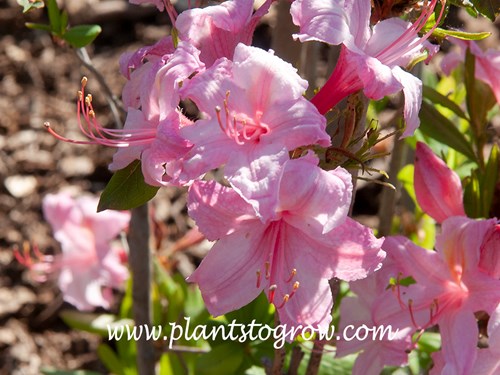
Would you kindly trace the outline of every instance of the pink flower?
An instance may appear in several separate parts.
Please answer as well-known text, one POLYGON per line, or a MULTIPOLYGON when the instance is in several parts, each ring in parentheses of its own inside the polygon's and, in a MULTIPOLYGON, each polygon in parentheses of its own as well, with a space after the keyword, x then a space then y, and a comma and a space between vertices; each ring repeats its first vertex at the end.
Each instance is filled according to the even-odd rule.
POLYGON ((428 146, 421 142, 417 142, 416 150, 414 176, 414 185, 416 197, 419 204, 426 213, 432 217, 439 223, 451 216, 466 216, 463 205, 463 195, 461 183, 459 176, 446 165, 441 159, 436 156, 428 146))
POLYGON ((247 45, 251 44, 252 39, 255 28, 260 19, 268 10, 273 0, 266 0, 252 16, 254 0, 228 0, 219 5, 211 6, 202 9, 196 8, 185 11, 179 15, 175 23, 180 39, 190 43, 201 51, 200 57, 207 67, 212 66, 217 59, 223 57, 232 59, 235 48, 240 43, 247 45))
POLYGON ((192 180, 213 169, 225 164, 225 175, 236 189, 250 202, 263 217, 267 218, 273 209, 273 202, 270 201, 281 165, 288 159, 288 152, 300 146, 316 144, 328 146, 331 139, 325 131, 326 120, 302 95, 307 87, 307 82, 300 78, 292 66, 272 54, 260 49, 239 44, 236 48, 233 62, 222 58, 208 70, 192 79, 189 86, 182 91, 183 96, 192 99, 208 118, 197 121, 194 125, 182 128, 181 134, 194 145, 180 163, 182 169, 181 180, 192 180))
POLYGON ((180 100, 179 90, 181 85, 188 86, 190 74, 204 69, 204 65, 198 60, 199 51, 187 43, 181 42, 177 49, 162 56, 158 54, 170 50, 170 43, 166 41, 149 48, 124 57, 121 64, 123 73, 129 73, 130 80, 125 87, 127 94, 125 100, 129 105, 127 118, 123 129, 106 129, 98 122, 93 108, 91 95, 85 95, 86 77, 83 81, 77 108, 79 124, 82 133, 90 139, 86 141, 76 141, 67 139, 57 134, 49 128, 49 131, 59 139, 76 144, 98 144, 118 148, 109 167, 113 171, 122 169, 135 160, 142 160, 142 170, 146 183, 157 186, 175 183, 172 179, 171 163, 185 154, 192 145, 179 135, 180 128, 191 123, 177 108, 180 100))
POLYGON ((453 52, 446 55, 441 62, 441 66, 444 72, 449 75, 454 68, 461 62, 465 61, 465 52, 468 47, 475 58, 475 77, 480 80, 486 83, 492 90, 498 103, 500 103, 500 51, 492 49, 483 52, 476 42, 472 41, 465 41, 454 38, 449 38, 449 41, 452 42, 460 47, 460 53, 453 52))
POLYGON ((382 240, 376 239, 369 229, 347 217, 352 187, 350 174, 340 168, 327 172, 316 167, 317 158, 310 156, 304 158, 291 160, 285 163, 281 172, 279 185, 275 191, 277 204, 275 218, 263 223, 251 207, 235 191, 212 182, 195 182, 190 189, 188 206, 189 212, 208 239, 217 241, 196 271, 189 277, 189 281, 198 283, 209 312, 214 315, 220 315, 244 306, 265 291, 270 302, 276 306, 281 322, 290 326, 310 325, 321 330, 327 329, 331 319, 332 298, 328 280, 335 276, 344 280, 356 280, 364 277, 379 267, 384 255, 380 248, 382 240))
POLYGON ((33 270, 40 275, 58 272, 58 284, 64 296, 64 300, 72 304, 81 310, 90 310, 96 307, 110 308, 112 301, 111 288, 121 288, 128 277, 128 269, 122 264, 123 249, 113 246, 109 243, 122 231, 127 228, 130 218, 130 213, 107 210, 101 213, 96 213, 98 199, 91 197, 81 197, 76 200, 64 193, 46 195, 43 201, 43 213, 53 230, 55 239, 61 243, 62 253, 53 257, 49 256, 41 257, 41 263, 32 265, 33 270))
MULTIPOLYGON (((443 373, 452 374, 471 374, 476 358, 476 348, 478 337, 478 328, 474 312, 484 311, 490 314, 494 311, 500 300, 500 281, 483 272, 478 266, 480 259, 480 251, 485 237, 496 223, 496 219, 476 221, 468 218, 455 216, 444 220, 442 224, 442 232, 436 239, 436 252, 426 250, 415 245, 403 237, 390 237, 385 240, 383 247, 395 260, 406 275, 411 275, 417 283, 401 290, 397 293, 399 302, 406 314, 406 320, 410 320, 416 329, 424 329, 438 323, 442 339, 442 352, 445 363, 443 373)), ((390 316, 389 310, 394 310, 393 321, 397 320, 396 304, 380 306, 380 310, 386 310, 383 316, 390 316)), ((399 320, 405 318, 399 313, 399 320)))
POLYGON ((326 83, 311 101, 323 115, 345 97, 362 89, 369 98, 378 100, 388 95, 403 91, 405 97, 404 116, 407 126, 403 136, 411 136, 419 124, 418 114, 421 104, 421 81, 401 68, 407 66, 422 55, 424 49, 428 48, 432 54, 436 51, 436 47, 429 44, 426 40, 432 34, 433 28, 422 37, 417 36, 431 15, 438 0, 432 0, 430 4, 424 7, 421 15, 414 24, 395 18, 383 20, 370 29, 371 4, 369 0, 336 0, 325 8, 325 0, 314 0, 310 1, 295 1, 293 9, 294 22, 300 26, 300 33, 295 36, 302 40, 318 40, 333 44, 344 43, 336 68, 326 83), (346 24, 350 30, 346 32, 346 24))

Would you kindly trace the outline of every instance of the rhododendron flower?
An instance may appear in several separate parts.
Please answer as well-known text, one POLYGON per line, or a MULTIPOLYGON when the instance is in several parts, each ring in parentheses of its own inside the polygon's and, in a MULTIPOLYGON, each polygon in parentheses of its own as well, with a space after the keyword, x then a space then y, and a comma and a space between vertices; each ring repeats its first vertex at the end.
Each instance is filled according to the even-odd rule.
POLYGON ((451 72, 460 62, 464 62, 465 58, 465 51, 469 48, 471 52, 475 57, 475 77, 480 80, 486 83, 492 90, 498 103, 500 103, 500 51, 492 49, 485 51, 482 50, 475 41, 466 41, 453 38, 449 38, 447 39, 460 47, 460 52, 451 52, 445 55, 441 63, 441 67, 445 74, 449 75, 451 72))
POLYGON ((182 128, 181 134, 194 145, 182 161, 182 175, 184 180, 194 179, 214 168, 225 164, 224 174, 229 180, 256 208, 263 217, 269 216, 274 203, 264 203, 263 199, 269 199, 277 180, 279 168, 288 158, 288 152, 300 146, 315 144, 326 146, 330 145, 330 138, 325 131, 326 121, 313 105, 302 96, 307 87, 307 82, 300 77, 292 66, 274 55, 260 49, 239 44, 236 48, 233 62, 223 58, 203 73, 193 78, 187 88, 182 90, 181 94, 193 100, 208 117, 198 121, 193 125, 182 128))
POLYGON ((98 199, 91 197, 82 197, 75 199, 64 193, 46 195, 43 201, 43 210, 44 216, 53 229, 55 239, 61 243, 62 252, 60 255, 43 257, 40 263, 32 265, 33 271, 39 274, 58 273, 58 285, 63 294, 64 300, 72 304, 81 310, 90 310, 96 307, 110 308, 112 301, 112 295, 111 288, 121 288, 128 277, 128 270, 122 263, 124 250, 109 243, 121 232, 127 228, 130 218, 130 213, 109 210, 96 214, 98 199))
MULTIPOLYGON (((438 323, 442 339, 442 355, 445 363, 443 373, 450 374, 470 374, 475 363, 478 332, 477 322, 474 313, 482 311, 492 314, 500 300, 500 281, 485 273, 478 266, 481 248, 485 237, 496 223, 496 219, 484 220, 473 220, 468 218, 455 216, 444 220, 442 224, 442 232, 436 239, 436 252, 426 250, 415 245, 404 237, 390 237, 385 240, 383 247, 394 258, 405 274, 413 277, 417 283, 404 289, 404 293, 398 293, 399 304, 407 307, 402 311, 406 312, 406 320, 410 319, 416 329, 426 328, 438 323)), ((395 305, 387 304, 383 309, 392 309, 395 305)), ((397 320, 393 314, 392 321, 397 320)))
POLYGON ((414 187, 417 200, 422 209, 439 223, 451 216, 466 216, 463 205, 463 195, 461 182, 459 176, 446 165, 441 159, 436 156, 428 146, 421 142, 417 142, 416 150, 414 176, 414 187))
POLYGON ((240 43, 247 45, 251 44, 252 39, 255 28, 260 19, 268 10, 273 0, 268 0, 263 3, 257 11, 253 14, 253 10, 254 0, 229 0, 217 5, 211 6, 204 8, 196 8, 185 11, 180 14, 176 20, 175 25, 179 33, 179 38, 188 42, 200 49, 201 53, 200 57, 207 67, 211 66, 218 59, 222 57, 232 59, 235 48, 240 43))
POLYGON ((370 230, 347 217, 352 191, 351 176, 341 168, 326 172, 316 166, 317 158, 308 156, 286 162, 282 170, 276 192, 275 218, 264 223, 257 217, 253 209, 232 189, 210 182, 197 181, 190 188, 188 205, 189 213, 195 220, 200 230, 210 240, 218 240, 195 272, 189 277, 189 281, 198 283, 209 312, 214 315, 220 315, 244 306, 265 291, 270 302, 276 306, 281 323, 296 327, 310 325, 320 330, 326 330, 331 320, 332 297, 328 280, 335 277, 345 280, 355 280, 365 277, 371 272, 379 268, 384 255, 380 248, 382 240, 376 239, 370 230))
POLYGON ((175 183, 169 174, 170 163, 184 155, 192 145, 178 134, 181 127, 191 123, 177 108, 180 100, 179 90, 181 85, 188 86, 190 75, 205 68, 199 59, 199 51, 189 44, 182 42, 170 53, 160 57, 158 53, 169 51, 170 45, 167 41, 124 58, 122 62, 122 71, 130 76, 128 96, 124 99, 129 105, 126 122, 123 129, 106 129, 97 120, 92 104, 92 95, 85 95, 86 77, 82 81, 82 88, 79 94, 78 115, 80 130, 91 140, 87 141, 77 141, 69 140, 58 135, 49 128, 52 134, 65 141, 81 144, 90 144, 94 143, 118 148, 109 167, 113 171, 122 169, 135 160, 142 160, 142 170, 146 183, 157 186, 175 183), (143 57, 151 60, 143 61, 143 57), (131 68, 137 69, 130 73, 131 68))
POLYGON ((407 66, 421 56, 425 48, 434 53, 437 47, 427 42, 427 38, 432 34, 433 28, 422 37, 417 36, 431 15, 438 0, 432 0, 423 10, 420 16, 413 25, 398 18, 385 19, 370 28, 371 0, 335 0, 325 8, 325 0, 297 1, 293 4, 292 13, 294 21, 300 28, 300 33, 294 37, 304 40, 318 40, 332 44, 344 43, 340 56, 334 71, 326 83, 311 100, 323 115, 345 97, 362 89, 369 98, 378 100, 388 95, 403 91, 405 99, 404 116, 407 125, 403 136, 411 136, 419 124, 418 113, 420 109, 422 93, 421 81, 401 68, 407 66))

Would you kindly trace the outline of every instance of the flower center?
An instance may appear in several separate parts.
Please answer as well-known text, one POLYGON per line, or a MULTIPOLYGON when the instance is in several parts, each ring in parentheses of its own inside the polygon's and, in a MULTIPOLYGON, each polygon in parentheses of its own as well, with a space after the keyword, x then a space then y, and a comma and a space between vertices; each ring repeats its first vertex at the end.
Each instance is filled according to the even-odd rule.
POLYGON ((218 123, 221 129, 227 136, 229 138, 235 141, 238 145, 242 145, 248 142, 253 142, 258 143, 261 136, 267 134, 270 130, 268 126, 260 121, 263 115, 262 111, 257 111, 253 117, 253 118, 241 113, 236 115, 230 113, 230 110, 228 102, 230 92, 228 91, 224 100, 224 111, 225 121, 223 121, 221 113, 222 109, 218 105, 215 109, 218 123))

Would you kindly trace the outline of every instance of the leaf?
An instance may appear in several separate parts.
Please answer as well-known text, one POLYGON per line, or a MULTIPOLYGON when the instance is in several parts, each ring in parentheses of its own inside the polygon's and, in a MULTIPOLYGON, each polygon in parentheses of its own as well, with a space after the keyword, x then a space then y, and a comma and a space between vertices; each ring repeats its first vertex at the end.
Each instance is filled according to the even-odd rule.
POLYGON ((499 147, 495 144, 491 150, 489 159, 487 163, 486 168, 480 180, 481 192, 482 209, 481 216, 485 217, 489 217, 489 212, 490 212, 494 196, 496 186, 499 176, 500 161, 499 154, 499 147))
POLYGON ((33 23, 28 22, 24 24, 26 25, 25 26, 30 29, 36 29, 43 30, 49 32, 53 31, 52 30, 50 25, 45 24, 33 23))
POLYGON ((18 4, 23 7, 23 13, 26 13, 33 10, 34 9, 39 9, 44 7, 45 6, 43 1, 41 0, 34 0, 36 1, 28 0, 17 0, 18 4))
POLYGON ((481 217, 480 210, 481 212, 480 185, 479 180, 477 174, 475 170, 473 170, 470 177, 467 178, 464 183, 464 208, 466 213, 468 217, 473 218, 477 218, 481 217))
POLYGON ((51 30, 55 35, 60 36, 63 34, 60 32, 61 28, 61 13, 58 7, 56 0, 47 0, 47 7, 50 26, 51 26, 51 30))
POLYGON ((478 12, 492 21, 495 21, 496 16, 500 13, 500 0, 470 0, 470 1, 478 12))
POLYGON ((453 123, 444 116, 435 108, 430 104, 424 101, 419 115, 421 120, 420 130, 426 135, 452 148, 466 156, 473 161, 478 161, 469 142, 461 132, 457 129, 453 123))
POLYGON ((128 319, 117 320, 117 316, 110 314, 98 314, 73 310, 64 310, 60 312, 61 319, 69 326, 75 329, 98 334, 103 337, 108 337, 108 325, 112 328, 115 327, 134 324, 132 320, 128 319))
POLYGON ((104 364, 111 373, 118 375, 124 375, 125 373, 124 368, 116 354, 109 345, 105 344, 100 344, 97 349, 97 353, 99 357, 104 364))
POLYGON ((475 135, 477 139, 484 137, 487 121, 487 115, 490 109, 496 104, 496 100, 490 87, 481 81, 477 80, 475 76, 475 56, 467 49, 465 61, 465 85, 467 94, 466 99, 467 109, 470 117, 471 123, 475 131, 475 135))
POLYGON ((481 40, 491 36, 491 32, 480 32, 476 33, 444 29, 440 28, 436 28, 431 35, 440 39, 444 39, 445 37, 450 36, 463 40, 481 40))
POLYGON ((105 189, 101 195, 97 210, 99 212, 107 209, 126 210, 137 207, 147 202, 154 197, 159 189, 159 187, 154 187, 149 185, 144 182, 144 178, 142 174, 140 161, 136 160, 123 169, 116 172, 112 177, 105 189))
POLYGON ((233 375, 240 366, 244 358, 244 347, 234 342, 228 342, 228 343, 215 347, 209 352, 199 357, 196 364, 196 374, 203 375, 233 375))
POLYGON ((468 120, 467 116, 460 107, 460 106, 450 99, 444 95, 443 95, 434 89, 426 85, 423 85, 423 96, 428 99, 433 103, 441 105, 446 108, 450 109, 453 112, 458 116, 464 119, 468 120))
POLYGON ((83 48, 89 44, 100 34, 102 30, 99 25, 77 25, 67 30, 61 37, 68 42, 72 46, 76 48, 83 48))

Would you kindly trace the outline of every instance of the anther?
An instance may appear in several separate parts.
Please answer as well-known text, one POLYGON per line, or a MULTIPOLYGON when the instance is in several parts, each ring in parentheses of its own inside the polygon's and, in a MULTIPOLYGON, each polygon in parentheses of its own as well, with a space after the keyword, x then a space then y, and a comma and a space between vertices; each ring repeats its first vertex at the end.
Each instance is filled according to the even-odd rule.
POLYGON ((266 272, 265 277, 267 279, 269 279, 271 275, 270 274, 270 263, 271 262, 267 261, 265 263, 265 268, 266 272))
POLYGON ((283 300, 279 306, 276 306, 277 309, 281 309, 288 301, 290 297, 288 294, 285 294, 283 298, 283 300))
POLYGON ((294 270, 293 268, 289 277, 286 281, 287 283, 291 281, 297 273, 297 271, 294 267, 294 270))
POLYGON ((84 76, 81 80, 82 87, 85 87, 88 81, 87 77, 84 76))
POLYGON ((256 287, 259 288, 260 288, 261 280, 261 271, 259 270, 255 273, 257 274, 257 278, 256 287))

